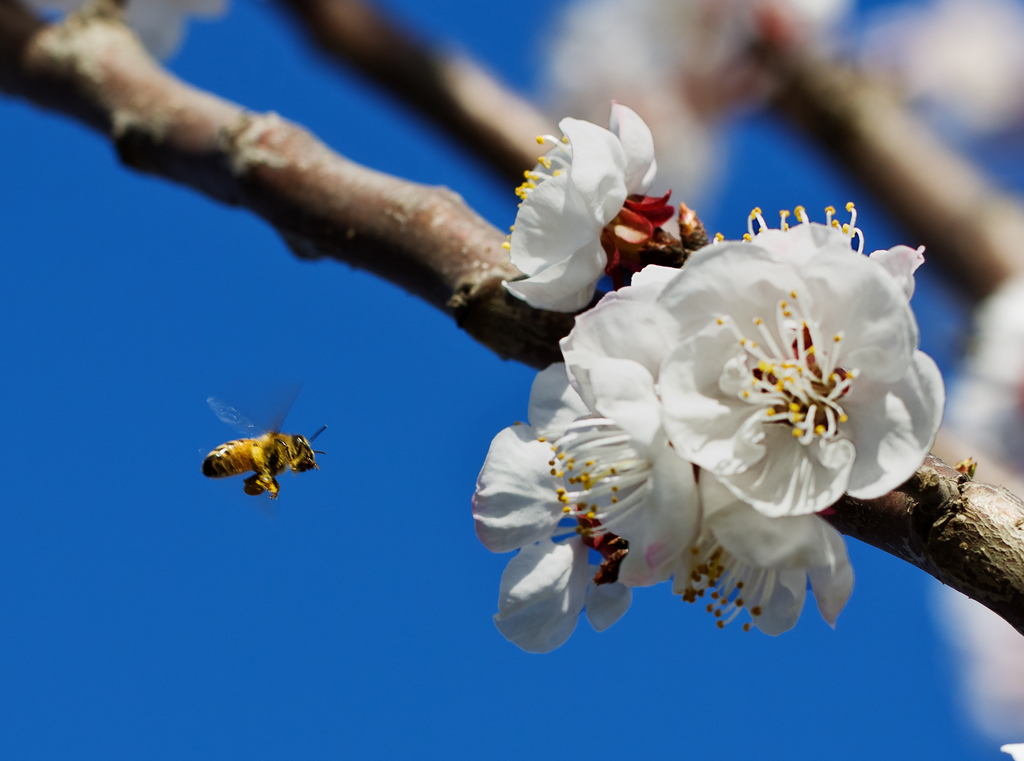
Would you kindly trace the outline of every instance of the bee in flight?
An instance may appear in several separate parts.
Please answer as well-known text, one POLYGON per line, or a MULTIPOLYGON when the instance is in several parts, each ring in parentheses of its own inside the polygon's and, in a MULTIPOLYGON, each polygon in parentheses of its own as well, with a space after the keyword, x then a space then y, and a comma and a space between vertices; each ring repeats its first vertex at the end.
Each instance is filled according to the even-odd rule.
MULTIPOLYGON (((290 468, 296 473, 319 469, 314 455, 325 453, 311 448, 311 443, 327 428, 326 424, 308 439, 299 434, 286 434, 279 432, 280 425, 276 425, 273 429, 257 436, 230 441, 217 447, 206 456, 202 464, 202 473, 209 478, 220 478, 239 475, 253 470, 253 474, 244 480, 244 490, 246 494, 257 496, 267 492, 272 500, 277 498, 280 487, 275 477, 290 468)), ((246 431, 258 432, 258 428, 243 417, 236 410, 211 397, 206 400, 219 419, 230 424, 242 426, 246 431)))

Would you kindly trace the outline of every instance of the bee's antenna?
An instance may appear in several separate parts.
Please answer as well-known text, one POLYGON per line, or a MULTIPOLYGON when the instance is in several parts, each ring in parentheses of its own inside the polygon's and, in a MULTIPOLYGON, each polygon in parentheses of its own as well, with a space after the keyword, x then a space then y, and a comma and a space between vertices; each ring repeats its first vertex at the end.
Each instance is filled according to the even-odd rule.
POLYGON ((326 452, 318 450, 313 450, 315 454, 326 454, 326 452))
POLYGON ((310 442, 315 440, 321 433, 327 429, 327 425, 325 425, 306 440, 310 442))

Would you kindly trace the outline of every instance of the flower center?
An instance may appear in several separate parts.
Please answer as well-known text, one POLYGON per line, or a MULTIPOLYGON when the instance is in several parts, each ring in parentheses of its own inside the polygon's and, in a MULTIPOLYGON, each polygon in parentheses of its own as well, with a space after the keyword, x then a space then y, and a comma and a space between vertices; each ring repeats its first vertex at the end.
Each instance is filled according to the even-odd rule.
POLYGON ((563 485, 556 488, 557 500, 562 503, 564 516, 578 520, 576 530, 585 538, 610 533, 624 517, 641 505, 649 490, 648 483, 652 467, 645 456, 632 444, 631 437, 609 419, 587 418, 572 423, 563 436, 551 446, 554 454, 549 463, 552 475, 562 479, 563 485))
POLYGON ((817 438, 830 440, 836 437, 840 425, 849 419, 840 402, 849 391, 857 373, 838 364, 843 336, 841 332, 834 335, 828 344, 820 338, 820 325, 803 312, 795 290, 789 297, 778 302, 775 312, 776 331, 774 335, 760 316, 752 320, 754 333, 761 341, 749 338, 730 316, 719 317, 718 323, 727 326, 736 337, 743 352, 736 360, 726 363, 721 383, 736 388, 739 397, 749 404, 763 409, 764 422, 790 426, 794 437, 806 446, 817 438))
MULTIPOLYGON (((754 619, 762 613, 762 607, 771 596, 775 586, 776 574, 775 570, 750 566, 736 559, 719 544, 712 535, 706 533, 695 546, 690 548, 688 576, 677 572, 673 590, 681 596, 684 602, 695 603, 706 595, 709 600, 704 608, 715 617, 717 627, 721 629, 733 620, 745 608, 754 619)), ((750 622, 744 622, 743 631, 750 631, 750 622)))

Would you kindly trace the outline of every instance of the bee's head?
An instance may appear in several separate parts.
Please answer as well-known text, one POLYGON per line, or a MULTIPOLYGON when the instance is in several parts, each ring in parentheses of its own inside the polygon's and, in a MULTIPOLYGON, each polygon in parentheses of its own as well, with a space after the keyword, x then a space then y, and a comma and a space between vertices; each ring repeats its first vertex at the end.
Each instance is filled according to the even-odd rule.
POLYGON ((319 466, 316 463, 316 455, 323 455, 323 452, 318 452, 311 447, 309 441, 322 433, 327 426, 326 425, 308 438, 301 435, 292 435, 292 470, 298 473, 308 470, 319 470, 319 466))

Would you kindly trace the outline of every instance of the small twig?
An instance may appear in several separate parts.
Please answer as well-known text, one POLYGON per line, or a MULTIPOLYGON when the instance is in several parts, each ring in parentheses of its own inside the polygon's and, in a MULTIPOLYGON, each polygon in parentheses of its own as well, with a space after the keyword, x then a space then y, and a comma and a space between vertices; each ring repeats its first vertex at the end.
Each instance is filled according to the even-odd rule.
POLYGON ((507 88, 469 59, 435 49, 411 35, 371 4, 362 0, 280 0, 325 52, 349 65, 440 127, 510 181, 519 184, 524 171, 533 167, 537 157, 536 135, 554 132, 554 126, 530 104, 507 88))

